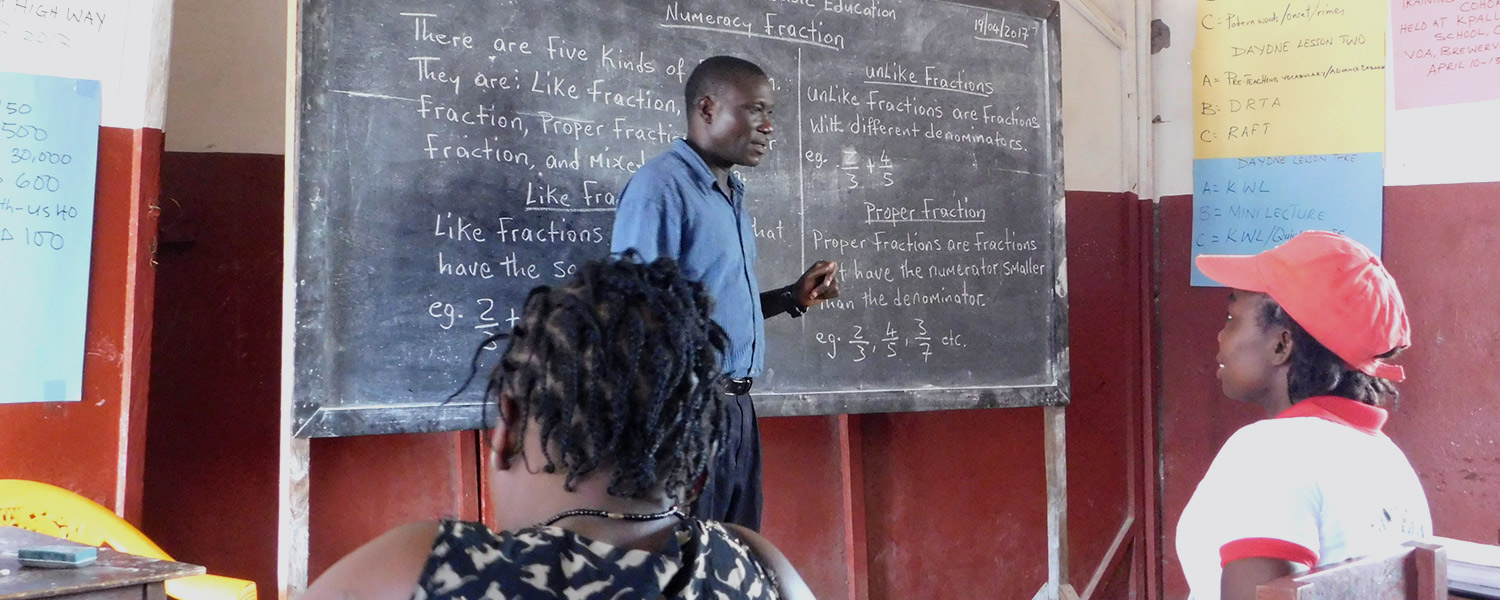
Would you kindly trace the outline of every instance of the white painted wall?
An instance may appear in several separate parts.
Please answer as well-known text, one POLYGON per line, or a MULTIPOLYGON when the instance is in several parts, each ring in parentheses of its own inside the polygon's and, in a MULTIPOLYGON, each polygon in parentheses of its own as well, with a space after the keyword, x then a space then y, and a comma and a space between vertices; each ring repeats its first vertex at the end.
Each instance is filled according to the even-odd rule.
POLYGON ((285 89, 288 24, 286 3, 267 0, 176 0, 172 31, 171 71, 166 102, 166 143, 168 151, 280 154, 284 153, 285 89))
POLYGON ((166 48, 170 38, 172 0, 0 0, 0 71, 100 80, 102 94, 101 125, 132 129, 163 127, 163 105, 166 75, 166 48))
MULTIPOLYGON (((1500 180, 1500 152, 1494 148, 1500 132, 1500 102, 1494 101, 1396 111, 1393 107, 1389 67, 1387 87, 1385 185, 1441 184, 1500 180)), ((1155 0, 1154 13, 1171 28, 1172 46, 1153 57, 1154 106, 1162 121, 1155 126, 1156 185, 1159 196, 1192 194, 1192 75, 1191 54, 1196 32, 1197 4, 1194 0, 1155 0)))
POLYGON ((1155 115, 1159 120, 1154 126, 1155 152, 1155 179, 1158 197, 1192 193, 1193 125, 1191 76, 1192 72, 1192 52, 1196 37, 1197 8, 1194 0, 1154 0, 1153 13, 1169 27, 1172 44, 1152 57, 1152 70, 1155 115))
MULTIPOLYGON (((1086 3, 1063 3, 1061 15, 1064 189, 1115 192, 1127 191, 1131 187, 1126 156, 1133 156, 1126 144, 1125 127, 1134 127, 1134 119, 1126 122, 1127 105, 1132 106, 1126 96, 1126 76, 1130 55, 1090 22, 1075 4, 1087 10, 1086 3)), ((1118 12, 1117 4, 1100 2, 1098 8, 1105 27, 1112 23, 1124 29, 1111 13, 1118 12)))
POLYGON ((1393 76, 1388 38, 1386 110, 1386 186, 1500 181, 1500 104, 1500 100, 1402 110, 1394 109, 1393 76))

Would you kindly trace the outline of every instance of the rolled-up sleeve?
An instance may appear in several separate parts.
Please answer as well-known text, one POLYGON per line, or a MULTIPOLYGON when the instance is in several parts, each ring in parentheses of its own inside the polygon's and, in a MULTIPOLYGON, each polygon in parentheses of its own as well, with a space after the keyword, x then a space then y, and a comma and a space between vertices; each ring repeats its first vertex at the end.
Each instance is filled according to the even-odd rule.
POLYGON ((680 256, 682 241, 681 200, 668 184, 654 177, 643 179, 638 177, 630 182, 622 192, 617 208, 612 231, 611 252, 617 254, 633 248, 639 253, 642 259, 649 262, 660 256, 676 258, 680 256))

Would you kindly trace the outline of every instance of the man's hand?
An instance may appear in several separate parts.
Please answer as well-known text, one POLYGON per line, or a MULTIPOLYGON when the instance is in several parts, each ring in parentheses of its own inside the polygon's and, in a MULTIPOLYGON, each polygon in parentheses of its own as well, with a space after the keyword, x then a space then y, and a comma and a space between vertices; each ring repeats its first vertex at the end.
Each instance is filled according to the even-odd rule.
POLYGON ((793 287, 794 299, 805 308, 809 308, 839 295, 837 276, 838 266, 836 262, 830 261, 817 261, 802 275, 793 287))

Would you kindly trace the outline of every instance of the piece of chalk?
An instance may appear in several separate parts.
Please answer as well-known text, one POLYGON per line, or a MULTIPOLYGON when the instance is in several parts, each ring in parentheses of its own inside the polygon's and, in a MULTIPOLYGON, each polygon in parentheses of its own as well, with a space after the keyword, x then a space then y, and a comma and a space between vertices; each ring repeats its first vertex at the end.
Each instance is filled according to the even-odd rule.
POLYGON ((49 568, 72 568, 84 566, 91 564, 97 559, 97 548, 88 546, 51 545, 23 548, 17 551, 17 558, 21 565, 26 567, 49 568))

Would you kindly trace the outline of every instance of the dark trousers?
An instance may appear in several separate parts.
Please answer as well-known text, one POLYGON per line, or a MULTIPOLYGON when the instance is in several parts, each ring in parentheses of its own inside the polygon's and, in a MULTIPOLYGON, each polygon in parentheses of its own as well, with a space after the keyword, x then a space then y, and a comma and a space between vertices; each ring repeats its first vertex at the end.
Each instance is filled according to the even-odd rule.
POLYGON ((693 515, 699 518, 737 524, 756 531, 760 530, 762 505, 760 439, 751 395, 724 396, 727 433, 725 442, 714 462, 704 487, 693 507, 693 515))

